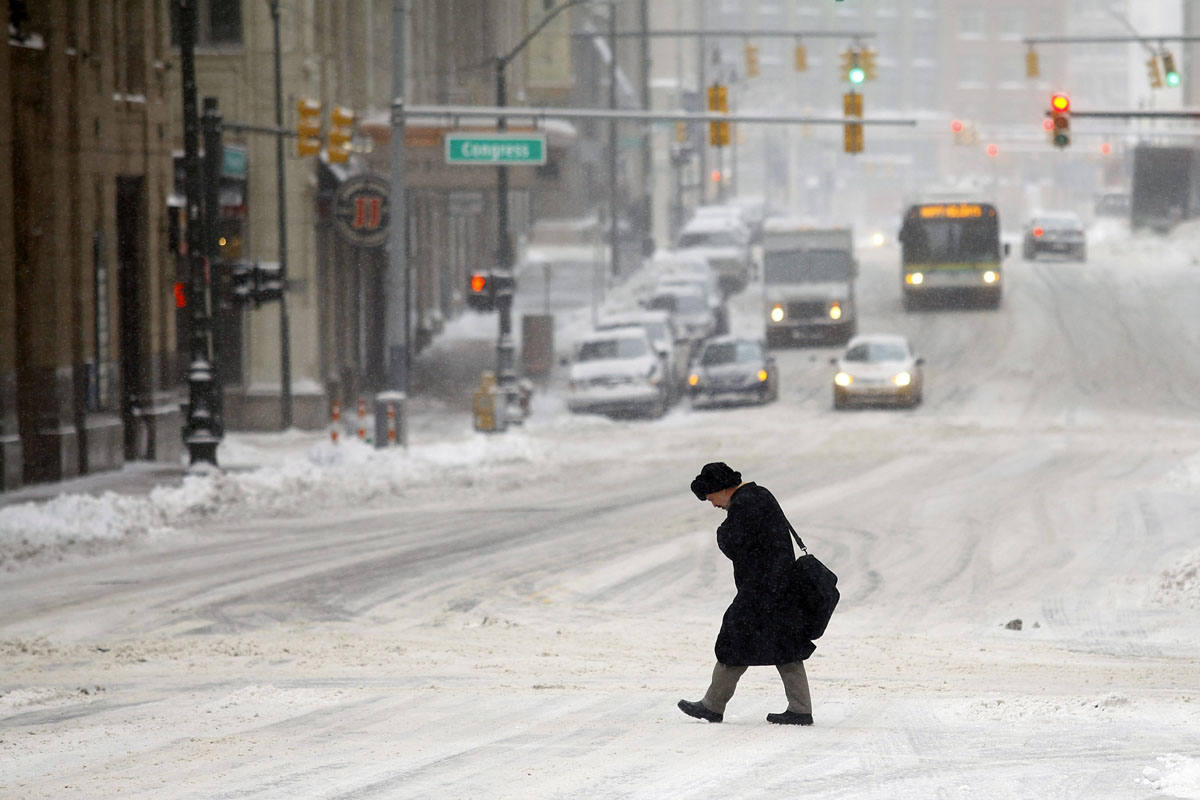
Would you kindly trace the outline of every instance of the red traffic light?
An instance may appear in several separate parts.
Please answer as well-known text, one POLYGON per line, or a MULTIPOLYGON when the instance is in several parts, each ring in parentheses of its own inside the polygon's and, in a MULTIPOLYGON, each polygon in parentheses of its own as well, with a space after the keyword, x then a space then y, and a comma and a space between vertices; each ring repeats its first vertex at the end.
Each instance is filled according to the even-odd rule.
POLYGON ((987 145, 986 150, 987 156, 994 157, 998 155, 999 151, 998 145, 992 143, 987 145))
POLYGON ((952 121, 950 126, 952 132, 956 134, 962 132, 964 126, 962 121, 956 119, 952 121))
POLYGON ((471 276, 470 285, 471 291, 478 293, 485 290, 487 283, 487 275, 476 273, 471 276))
POLYGON ((1069 112, 1070 104, 1069 98, 1064 94, 1054 94, 1051 98, 1051 108, 1057 112, 1069 112))
POLYGON ((1101 154, 1106 155, 1111 154, 1111 146, 1108 142, 1101 143, 1100 150, 1101 154))

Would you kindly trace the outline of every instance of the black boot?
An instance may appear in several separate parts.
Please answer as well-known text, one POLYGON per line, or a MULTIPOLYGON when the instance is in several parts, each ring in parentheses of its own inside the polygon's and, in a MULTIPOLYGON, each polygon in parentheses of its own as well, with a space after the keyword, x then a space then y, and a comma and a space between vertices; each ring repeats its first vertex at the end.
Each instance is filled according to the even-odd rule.
POLYGON ((811 714, 795 712, 789 710, 782 713, 772 713, 767 715, 766 720, 775 724, 786 724, 808 726, 813 725, 813 718, 811 714))
POLYGON ((680 700, 677 705, 684 713, 692 717, 704 720, 713 723, 720 723, 723 719, 723 714, 711 711, 703 705, 702 701, 694 701, 680 700))

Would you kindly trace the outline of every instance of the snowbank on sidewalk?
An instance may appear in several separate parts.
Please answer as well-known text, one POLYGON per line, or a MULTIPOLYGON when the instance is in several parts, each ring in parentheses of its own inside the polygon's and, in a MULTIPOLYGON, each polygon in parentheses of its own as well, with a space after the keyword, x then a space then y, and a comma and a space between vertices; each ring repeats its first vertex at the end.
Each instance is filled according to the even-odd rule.
POLYGON ((424 487, 467 487, 495 480, 494 468, 548 461, 530 438, 515 430, 500 438, 478 433, 459 440, 402 449, 377 450, 356 440, 310 444, 306 452, 286 457, 276 463, 245 471, 209 471, 188 475, 179 486, 161 486, 140 497, 108 492, 100 495, 64 494, 43 503, 24 503, 0 508, 0 569, 11 571, 24 565, 61 559, 72 552, 95 553, 141 538, 162 535, 199 522, 259 516, 291 516, 314 510, 356 507, 401 496, 424 487))

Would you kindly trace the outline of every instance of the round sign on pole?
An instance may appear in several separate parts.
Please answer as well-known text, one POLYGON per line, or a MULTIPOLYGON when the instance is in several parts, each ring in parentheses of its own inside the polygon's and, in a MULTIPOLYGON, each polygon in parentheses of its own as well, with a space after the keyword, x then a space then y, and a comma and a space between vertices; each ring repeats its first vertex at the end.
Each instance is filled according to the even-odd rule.
POLYGON ((362 247, 377 247, 387 242, 390 217, 390 185, 388 179, 372 174, 362 174, 348 178, 338 189, 333 198, 333 214, 335 226, 341 236, 349 242, 362 247))

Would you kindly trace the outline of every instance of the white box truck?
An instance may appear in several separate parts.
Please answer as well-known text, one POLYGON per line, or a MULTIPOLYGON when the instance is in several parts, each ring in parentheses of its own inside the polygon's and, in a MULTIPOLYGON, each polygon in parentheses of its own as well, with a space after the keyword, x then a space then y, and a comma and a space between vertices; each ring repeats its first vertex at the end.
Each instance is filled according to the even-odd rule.
POLYGON ((853 233, 851 227, 815 227, 802 221, 788 218, 769 218, 763 225, 763 306, 768 347, 777 347, 792 343, 844 343, 857 332, 857 313, 855 291, 858 266, 853 249, 853 233))

